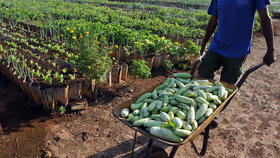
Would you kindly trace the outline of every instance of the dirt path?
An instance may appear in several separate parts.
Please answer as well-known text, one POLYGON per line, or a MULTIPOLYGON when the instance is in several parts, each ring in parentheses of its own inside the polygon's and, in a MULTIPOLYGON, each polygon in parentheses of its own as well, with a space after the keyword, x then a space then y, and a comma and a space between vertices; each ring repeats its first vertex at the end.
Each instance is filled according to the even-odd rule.
MULTIPOLYGON (((26 121, 17 123, 17 125, 30 125, 27 127, 18 126, 15 131, 8 132, 7 126, 9 122, 3 125, 5 135, 0 137, 1 144, 0 149, 7 153, 3 156, 0 151, 0 157, 38 157, 45 155, 62 158, 107 158, 116 157, 129 158, 134 131, 127 127, 112 116, 112 108, 118 105, 158 83, 165 79, 162 75, 157 77, 131 83, 129 86, 121 86, 117 89, 118 95, 112 102, 91 107, 87 110, 82 112, 78 115, 67 115, 64 117, 38 119, 34 116, 27 119, 33 121, 26 121), (23 143, 18 148, 16 142, 17 136, 19 141, 23 143), (33 155, 25 154, 33 151, 33 155), (24 148, 21 146, 29 146, 29 148, 24 148), (8 140, 12 142, 5 142, 8 140), (23 137, 18 137, 24 135, 23 137)), ((210 136, 208 150, 205 157, 237 158, 242 157, 247 158, 263 158, 265 157, 276 158, 280 157, 280 120, 279 116, 280 108, 280 64, 278 58, 277 62, 269 68, 265 66, 250 76, 245 83, 227 109, 219 115, 219 127, 210 131, 210 136)), ((245 69, 249 68, 261 62, 266 48, 265 42, 262 36, 256 35, 254 38, 252 54, 249 56, 245 65, 245 69)), ((193 157, 198 157, 189 143, 179 147, 176 157, 179 158, 193 157)), ((138 134, 136 145, 136 157, 144 158, 143 151, 148 139, 142 135, 138 134)), ((276 47, 276 53, 280 53, 280 37, 276 35, 275 39, 276 47)), ((200 149, 202 142, 202 136, 198 136, 194 141, 195 145, 200 149)), ((157 143, 169 153, 171 148, 157 143)), ((23 100, 23 104, 30 104, 23 100)), ((5 108, 10 103, 5 103, 5 108)), ((14 97, 21 94, 16 93, 14 97)), ((18 115, 17 112, 12 115, 18 115)))

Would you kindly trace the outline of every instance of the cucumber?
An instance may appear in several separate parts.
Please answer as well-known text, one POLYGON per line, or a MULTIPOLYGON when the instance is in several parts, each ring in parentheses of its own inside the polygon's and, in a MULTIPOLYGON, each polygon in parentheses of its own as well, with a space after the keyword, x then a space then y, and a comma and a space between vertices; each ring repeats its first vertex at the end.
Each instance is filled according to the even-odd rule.
POLYGON ((189 110, 189 106, 183 103, 180 103, 176 105, 178 106, 176 107, 180 107, 178 108, 189 110))
POLYGON ((198 124, 196 120, 193 120, 195 121, 191 124, 192 126, 192 131, 194 131, 198 126, 198 124))
POLYGON ((130 121, 134 115, 133 114, 129 114, 127 120, 128 121, 130 121))
POLYGON ((207 99, 210 101, 215 101, 213 100, 219 99, 218 96, 214 95, 209 95, 207 99))
POLYGON ((164 91, 160 93, 159 96, 160 98, 164 96, 164 95, 171 96, 173 95, 173 93, 165 91, 164 91))
POLYGON ((221 82, 217 81, 216 80, 214 84, 219 87, 223 86, 221 82))
POLYGON ((195 116, 195 120, 198 120, 200 118, 206 113, 208 106, 207 104, 202 104, 199 108, 195 116))
POLYGON ((136 121, 140 119, 140 116, 133 116, 129 121, 133 123, 136 121))
POLYGON ((165 112, 161 112, 160 115, 161 120, 165 122, 169 121, 170 120, 170 116, 166 113, 165 112))
POLYGON ((151 98, 152 94, 153 93, 147 93, 143 95, 139 98, 138 99, 135 103, 136 103, 136 104, 144 101, 144 99, 146 99, 151 98))
POLYGON ((169 110, 168 114, 171 120, 174 118, 174 113, 170 111, 169 110))
POLYGON ((183 112, 179 110, 176 112, 176 116, 183 120, 187 119, 186 118, 185 112, 184 114, 183 112))
POLYGON ((208 88, 212 86, 206 85, 200 85, 192 88, 194 89, 192 90, 199 90, 199 89, 203 90, 208 88))
POLYGON ((197 92, 198 96, 206 100, 207 100, 207 97, 203 90, 197 90, 197 92))
POLYGON ((157 93, 157 89, 154 89, 152 93, 152 98, 156 100, 157 99, 158 99, 157 93))
POLYGON ((140 114, 140 110, 138 109, 137 109, 133 111, 133 115, 135 116, 138 116, 140 114))
POLYGON ((176 92, 173 88, 166 88, 164 90, 167 92, 173 93, 172 94, 176 92))
POLYGON ((190 98, 183 96, 179 95, 175 95, 176 100, 183 103, 189 104, 193 104, 194 102, 194 100, 190 98))
POLYGON ((149 118, 142 118, 144 119, 140 119, 134 122, 133 123, 134 126, 143 126, 145 122, 149 121, 151 119, 149 118))
POLYGON ((144 103, 142 101, 141 103, 133 104, 131 104, 130 109, 133 110, 140 109, 144 103))
POLYGON ((167 106, 169 103, 169 97, 166 95, 164 95, 163 100, 163 106, 167 106))
POLYGON ((164 106, 166 107, 162 107, 160 110, 163 112, 168 112, 171 107, 169 106, 164 106))
POLYGON ((175 78, 171 78, 170 82, 167 87, 171 88, 175 88, 176 87, 175 78))
POLYGON ((156 109, 160 110, 162 108, 163 102, 160 100, 157 102, 156 109))
POLYGON ((223 100, 227 100, 226 99, 228 96, 228 91, 224 91, 224 93, 221 99, 223 100))
POLYGON ((155 100, 151 99, 144 99, 144 102, 149 103, 151 103, 155 100))
POLYGON ((156 88, 157 90, 161 90, 167 87, 168 86, 171 79, 172 78, 167 78, 166 82, 165 80, 163 84, 156 88))
POLYGON ((175 129, 179 129, 182 128, 183 124, 182 120, 178 117, 174 117, 172 121, 173 122, 175 126, 174 127, 175 129))
POLYGON ((179 129, 175 129, 174 132, 175 135, 179 136, 184 138, 189 136, 192 132, 188 130, 179 129))
POLYGON ((150 116, 150 114, 147 107, 143 107, 145 108, 141 109, 141 111, 143 115, 144 118, 146 118, 150 116))
POLYGON ((212 108, 208 108, 204 116, 207 117, 208 117, 213 113, 213 109, 212 108))
POLYGON ((177 84, 179 88, 182 88, 186 86, 181 82, 179 80, 175 80, 176 86, 177 84))
POLYGON ((173 77, 177 78, 188 79, 192 77, 191 74, 187 73, 175 73, 174 72, 173 77))
POLYGON ((183 128, 186 130, 190 130, 191 131, 192 130, 192 126, 185 121, 183 121, 183 128))
POLYGON ((201 97, 197 97, 196 100, 198 103, 203 104, 209 104, 205 99, 201 97))
POLYGON ((172 107, 168 110, 171 111, 174 115, 179 109, 176 107, 172 107))
POLYGON ((153 111, 155 108, 158 102, 158 100, 154 101, 153 102, 149 104, 148 109, 149 112, 153 111))
POLYGON ((152 114, 151 117, 152 120, 157 120, 161 118, 160 115, 161 114, 152 114))
POLYGON ((213 103, 212 103, 208 106, 213 109, 213 111, 218 107, 213 103))
POLYGON ((195 111, 194 107, 191 106, 188 112, 187 122, 190 124, 192 124, 195 120, 195 111))
POLYGON ((206 89, 206 92, 210 92, 211 93, 219 89, 219 87, 217 86, 212 86, 214 87, 210 87, 206 89))
POLYGON ((196 101, 194 101, 194 103, 189 106, 191 106, 195 108, 193 109, 197 109, 198 105, 196 101))
POLYGON ((189 90, 187 91, 183 94, 183 96, 196 98, 198 96, 197 92, 189 90))
POLYGON ((159 126, 164 122, 161 121, 149 120, 145 122, 144 123, 144 127, 150 128, 154 126, 159 126))
POLYGON ((189 79, 188 79, 177 78, 177 80, 184 84, 188 84, 192 81, 189 79))
POLYGON ((219 100, 219 99, 215 99, 214 102, 214 104, 219 105, 223 103, 219 100))
POLYGON ((182 140, 184 139, 174 134, 171 130, 167 129, 168 128, 153 126, 155 127, 151 127, 150 130, 149 129, 151 135, 161 138, 165 140, 177 143, 184 141, 182 140))
POLYGON ((233 90, 229 88, 225 88, 226 90, 226 92, 227 90, 230 95, 233 91, 233 90))
POLYGON ((206 117, 204 116, 200 118, 197 122, 199 124, 203 123, 206 119, 206 117))
POLYGON ((175 94, 176 95, 181 95, 182 94, 190 88, 190 86, 188 85, 178 90, 175 94))
POLYGON ((171 100, 169 101, 171 105, 175 106, 179 103, 177 101, 173 99, 174 100, 171 100))
POLYGON ((122 109, 120 115, 122 115, 120 116, 124 118, 128 117, 129 113, 129 109, 127 108, 123 108, 125 109, 122 109))
POLYGON ((226 92, 225 87, 224 88, 223 86, 219 88, 218 91, 218 95, 219 99, 223 100, 223 96, 226 95, 224 93, 226 92))

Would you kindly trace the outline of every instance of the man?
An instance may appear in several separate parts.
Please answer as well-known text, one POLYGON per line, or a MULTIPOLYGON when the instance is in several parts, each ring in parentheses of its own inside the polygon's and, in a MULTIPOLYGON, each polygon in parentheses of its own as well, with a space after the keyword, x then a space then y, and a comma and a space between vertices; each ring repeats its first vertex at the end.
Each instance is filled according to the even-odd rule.
MULTIPOLYGON (((247 56, 251 52, 252 38, 252 33, 255 14, 256 10, 257 10, 260 16, 262 30, 267 44, 267 50, 263 60, 269 67, 275 60, 274 54, 272 21, 268 13, 267 5, 270 4, 269 0, 212 0, 208 10, 208 14, 212 15, 207 27, 206 33, 202 43, 201 52, 199 53, 203 54, 207 43, 217 27, 217 30, 213 39, 210 45, 209 50, 205 55, 199 67, 199 75, 200 77, 213 79, 216 71, 223 66, 220 80, 233 84, 235 84, 242 72, 242 68, 247 56)), ((217 127, 217 120, 214 120, 213 125, 217 127)))
POLYGON ((267 45, 267 50, 263 60, 268 67, 275 61, 273 41, 273 32, 271 19, 268 13, 267 5, 270 4, 269 0, 212 0, 208 10, 208 14, 212 15, 207 27, 206 33, 202 43, 201 54, 204 52, 207 43, 217 27, 217 31, 212 42, 211 43, 208 51, 202 61, 199 67, 199 76, 201 77, 213 79, 215 72, 221 67, 223 67, 220 80, 233 84, 235 84, 242 72, 242 67, 246 59, 246 56, 251 52, 252 34, 255 13, 257 9, 260 16, 262 29, 267 45))

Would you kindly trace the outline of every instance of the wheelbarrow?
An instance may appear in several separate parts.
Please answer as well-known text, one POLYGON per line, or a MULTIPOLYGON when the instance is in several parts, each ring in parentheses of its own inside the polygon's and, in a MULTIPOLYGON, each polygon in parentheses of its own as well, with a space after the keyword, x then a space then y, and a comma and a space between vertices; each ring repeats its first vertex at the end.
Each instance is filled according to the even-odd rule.
MULTIPOLYGON (((155 140, 169 146, 172 146, 172 149, 168 157, 173 158, 175 155, 179 146, 189 142, 194 146, 193 139, 197 136, 201 134, 203 135, 203 142, 201 150, 199 153, 197 152, 200 156, 204 156, 206 152, 209 136, 210 128, 212 121, 222 110, 226 109, 226 108, 242 85, 250 74, 264 65, 265 65, 264 61, 263 63, 257 65, 247 70, 243 75, 237 84, 238 85, 233 85, 225 82, 221 82, 224 86, 233 90, 233 91, 227 99, 220 105, 215 110, 201 125, 186 138, 183 142, 177 143, 170 142, 157 137, 153 136, 144 129, 145 128, 139 127, 135 127, 129 122, 125 119, 120 117, 120 113, 123 108, 129 108, 131 104, 135 102, 139 97, 148 92, 152 92, 155 88, 159 86, 160 84, 153 87, 144 93, 141 94, 134 97, 130 100, 118 106, 113 109, 113 115, 122 122, 126 125, 134 130, 135 130, 134 138, 132 146, 131 157, 132 158, 133 158, 136 141, 137 136, 137 132, 139 132, 144 135, 148 137, 149 139, 147 147, 148 151, 148 155, 150 154, 152 145, 155 140)), ((194 63, 191 72, 192 76, 194 76, 194 71, 204 55, 201 55, 194 63)), ((209 80, 210 82, 214 82, 214 80, 209 80)), ((197 77, 192 77, 195 78, 197 77)))

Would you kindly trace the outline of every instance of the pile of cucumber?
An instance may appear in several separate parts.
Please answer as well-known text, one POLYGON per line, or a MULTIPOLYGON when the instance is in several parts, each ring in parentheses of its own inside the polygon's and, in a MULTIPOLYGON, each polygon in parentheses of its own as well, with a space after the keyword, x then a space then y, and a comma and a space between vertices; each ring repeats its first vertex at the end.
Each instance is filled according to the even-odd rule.
POLYGON ((204 120, 210 116, 213 112, 233 91, 232 89, 226 88, 219 82, 212 83, 207 80, 191 79, 191 75, 187 73, 175 73, 172 78, 168 78, 164 83, 155 89, 154 89, 152 93, 147 93, 141 96, 135 103, 131 104, 130 109, 126 108, 122 109, 121 113, 121 117, 126 118, 135 126, 143 126, 150 134, 171 142, 181 142, 197 128, 204 120))

